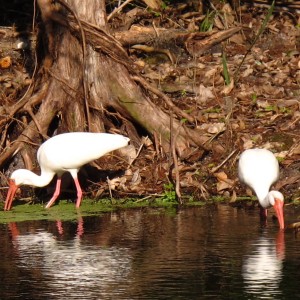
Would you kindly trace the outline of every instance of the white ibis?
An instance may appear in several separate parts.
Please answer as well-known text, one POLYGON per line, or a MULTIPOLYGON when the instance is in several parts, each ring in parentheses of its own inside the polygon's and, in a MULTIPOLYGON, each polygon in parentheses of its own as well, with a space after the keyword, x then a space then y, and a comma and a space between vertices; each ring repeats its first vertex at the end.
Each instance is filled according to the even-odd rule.
POLYGON ((41 170, 40 176, 26 169, 20 169, 13 172, 9 181, 9 189, 5 203, 4 210, 10 210, 13 199, 19 186, 24 185, 29 185, 37 187, 43 187, 49 184, 56 174, 57 178, 56 188, 53 196, 47 204, 45 208, 49 208, 55 201, 59 195, 61 183, 61 177, 64 172, 69 172, 73 178, 77 189, 77 196, 76 207, 80 207, 82 196, 82 191, 77 176, 77 174, 81 166, 101 157, 109 152, 113 151, 128 145, 130 139, 121 135, 105 133, 72 132, 58 135, 51 138, 42 144, 38 150, 37 157, 41 170))
POLYGON ((240 180, 250 187, 256 194, 261 207, 261 218, 266 219, 267 215, 267 208, 273 206, 278 218, 280 229, 284 229, 284 218, 283 214, 284 196, 278 191, 269 191, 271 185, 277 181, 279 177, 279 165, 277 159, 271 151, 264 149, 247 149, 240 155, 238 170, 240 180))

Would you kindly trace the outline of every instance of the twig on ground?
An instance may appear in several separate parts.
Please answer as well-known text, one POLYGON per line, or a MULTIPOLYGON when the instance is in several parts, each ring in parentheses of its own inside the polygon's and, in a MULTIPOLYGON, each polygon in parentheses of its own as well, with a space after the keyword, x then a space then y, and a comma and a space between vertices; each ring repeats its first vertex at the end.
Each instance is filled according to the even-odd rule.
POLYGON ((236 149, 232 151, 221 163, 210 171, 210 173, 214 173, 222 167, 233 155, 237 150, 238 149, 236 149))
POLYGON ((124 7, 128 4, 134 0, 126 0, 123 4, 113 10, 109 16, 108 14, 107 20, 109 21, 116 13, 120 12, 123 8, 124 7))

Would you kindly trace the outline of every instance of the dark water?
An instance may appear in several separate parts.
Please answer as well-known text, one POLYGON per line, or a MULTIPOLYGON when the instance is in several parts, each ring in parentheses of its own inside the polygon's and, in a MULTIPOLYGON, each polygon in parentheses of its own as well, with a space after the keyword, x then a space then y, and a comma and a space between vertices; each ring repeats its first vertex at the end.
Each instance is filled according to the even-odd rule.
MULTIPOLYGON (((258 218, 258 209, 248 211, 223 205, 216 205, 208 207, 187 208, 176 211, 145 209, 123 211, 90 218, 78 218, 78 222, 49 222, 45 221, 14 223, 0 226, 0 299, 194 299, 300 299, 300 235, 295 235, 292 231, 280 232, 277 224, 272 222, 270 217, 267 227, 261 229, 258 218)), ((295 222, 300 214, 295 208, 287 208, 286 213, 287 222, 295 222)))

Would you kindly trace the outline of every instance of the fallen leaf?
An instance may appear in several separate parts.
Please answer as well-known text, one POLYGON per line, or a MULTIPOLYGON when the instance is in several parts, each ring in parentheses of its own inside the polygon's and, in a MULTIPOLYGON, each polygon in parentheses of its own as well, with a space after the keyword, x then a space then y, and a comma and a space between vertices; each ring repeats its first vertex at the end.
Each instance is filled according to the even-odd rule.
POLYGON ((151 8, 156 10, 160 10, 161 8, 161 2, 158 0, 143 0, 146 4, 148 6, 151 8))
POLYGON ((235 191, 233 191, 230 201, 231 203, 236 202, 237 198, 237 195, 235 191))
POLYGON ((210 134, 216 134, 225 131, 225 127, 226 128, 224 123, 205 123, 200 126, 196 126, 203 131, 205 131, 210 134))
POLYGON ((214 175, 218 180, 223 181, 227 179, 228 177, 226 173, 224 172, 217 172, 219 173, 214 173, 214 175))
POLYGON ((206 87, 202 84, 200 84, 199 89, 199 94, 197 100, 197 101, 203 103, 207 102, 207 100, 216 98, 212 92, 212 88, 210 87, 206 87))
POLYGON ((11 57, 7 56, 8 57, 5 57, 1 59, 0 60, 0 68, 5 69, 9 68, 11 65, 12 64, 11 57))
POLYGON ((234 181, 228 178, 227 174, 226 173, 222 171, 223 172, 214 173, 214 175, 217 179, 218 180, 217 187, 217 191, 219 192, 223 190, 230 189, 233 187, 234 183, 234 181))
POLYGON ((252 68, 249 66, 247 66, 247 68, 241 75, 241 77, 245 77, 243 78, 247 77, 254 72, 253 68, 252 68))
POLYGON ((141 181, 141 178, 140 173, 138 168, 133 174, 130 184, 131 186, 135 186, 134 185, 136 186, 139 185, 141 181))
POLYGON ((231 79, 230 84, 224 87, 222 91, 222 92, 224 95, 228 95, 232 90, 234 87, 234 81, 235 80, 231 79))
POLYGON ((232 185, 226 182, 222 181, 221 181, 217 183, 217 191, 220 192, 220 191, 228 189, 232 187, 232 185))
POLYGON ((250 140, 246 140, 243 145, 243 147, 245 150, 248 149, 253 148, 253 141, 249 139, 250 140))

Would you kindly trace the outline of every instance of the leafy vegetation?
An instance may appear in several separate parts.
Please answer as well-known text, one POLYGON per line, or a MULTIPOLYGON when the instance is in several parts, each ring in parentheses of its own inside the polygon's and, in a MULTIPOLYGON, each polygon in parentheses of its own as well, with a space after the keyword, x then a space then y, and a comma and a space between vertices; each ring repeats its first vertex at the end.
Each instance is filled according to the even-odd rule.
POLYGON ((169 184, 164 184, 164 191, 163 195, 160 199, 162 202, 177 203, 176 198, 176 191, 175 193, 174 185, 171 183, 167 183, 169 184))

